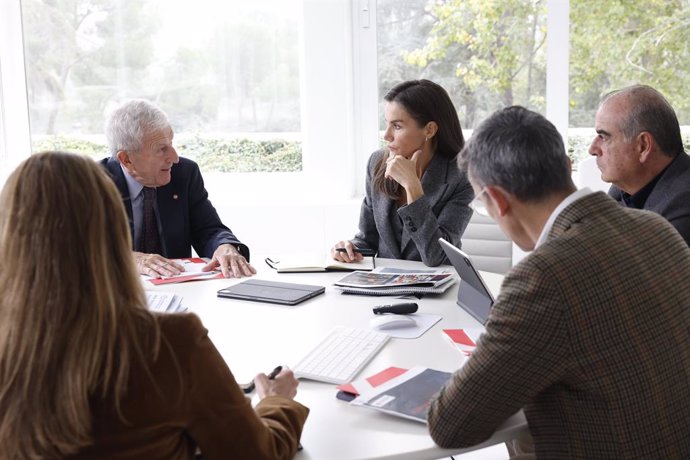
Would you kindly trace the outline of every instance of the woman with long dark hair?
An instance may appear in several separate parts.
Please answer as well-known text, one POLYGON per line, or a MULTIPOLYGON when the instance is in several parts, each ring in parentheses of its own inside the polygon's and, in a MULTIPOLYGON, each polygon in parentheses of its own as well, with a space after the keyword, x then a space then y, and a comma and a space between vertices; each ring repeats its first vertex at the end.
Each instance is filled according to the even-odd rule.
POLYGON ((462 235, 472 214, 469 204, 475 196, 465 174, 458 169, 455 159, 465 143, 457 113, 447 92, 439 85, 428 80, 413 80, 398 84, 385 95, 385 117, 387 125, 384 137, 387 147, 372 154, 368 163, 366 183, 366 195, 361 208, 359 231, 352 240, 337 242, 331 251, 334 259, 345 262, 361 260, 363 255, 358 250, 376 252, 379 257, 422 261, 430 267, 449 262, 437 240, 442 237, 460 248, 462 235))

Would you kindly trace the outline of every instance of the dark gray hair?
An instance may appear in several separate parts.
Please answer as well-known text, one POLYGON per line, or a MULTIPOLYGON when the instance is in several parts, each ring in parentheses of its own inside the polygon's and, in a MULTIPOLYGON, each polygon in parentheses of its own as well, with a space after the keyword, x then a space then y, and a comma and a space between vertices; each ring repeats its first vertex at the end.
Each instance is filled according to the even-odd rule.
POLYGON ((649 132, 663 153, 668 156, 673 157, 682 152, 684 148, 679 123, 675 111, 663 95, 655 89, 646 85, 634 85, 607 93, 600 104, 602 105, 614 97, 623 97, 626 103, 626 112, 621 114, 620 128, 626 141, 630 142, 633 138, 642 132, 649 132))
POLYGON ((125 102, 111 112, 106 123, 105 132, 111 154, 114 155, 121 150, 133 153, 141 151, 144 136, 147 131, 168 128, 170 124, 167 116, 162 110, 147 100, 139 99, 133 99, 125 102))
POLYGON ((519 106, 514 106, 497 111, 484 121, 473 133, 458 158, 458 165, 480 186, 499 186, 520 200, 537 202, 551 195, 574 188, 571 177, 570 165, 561 136, 553 124, 541 115, 519 106))

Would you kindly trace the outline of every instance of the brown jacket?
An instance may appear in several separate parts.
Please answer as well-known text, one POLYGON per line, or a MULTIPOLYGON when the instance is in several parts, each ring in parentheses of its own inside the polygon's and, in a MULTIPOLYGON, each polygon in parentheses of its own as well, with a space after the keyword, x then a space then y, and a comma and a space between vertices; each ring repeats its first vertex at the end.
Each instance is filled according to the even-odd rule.
POLYGON ((110 400, 102 401, 95 398, 92 405, 94 443, 71 459, 192 459, 197 446, 201 449, 205 460, 224 459, 286 459, 294 456, 308 411, 306 407, 290 399, 276 396, 266 397, 254 409, 237 384, 231 372, 207 335, 207 331, 194 314, 158 316, 163 337, 159 357, 150 367, 151 379, 143 365, 132 367, 128 394, 122 402, 122 410, 127 423, 120 420, 110 400))
POLYGON ((690 446, 690 250, 675 229, 661 217, 650 212, 623 208, 601 192, 583 197, 567 206, 556 220, 546 242, 512 269, 506 277, 474 355, 439 395, 429 411, 429 429, 435 441, 445 447, 468 446, 487 439, 503 420, 523 406, 539 459, 658 459, 689 458, 690 446))

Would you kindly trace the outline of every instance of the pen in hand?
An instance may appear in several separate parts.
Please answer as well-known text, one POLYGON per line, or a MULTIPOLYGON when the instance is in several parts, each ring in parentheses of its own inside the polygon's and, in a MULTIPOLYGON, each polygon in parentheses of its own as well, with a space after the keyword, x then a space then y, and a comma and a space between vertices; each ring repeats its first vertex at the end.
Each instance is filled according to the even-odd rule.
MULTIPOLYGON (((282 370, 282 366, 279 365, 272 370, 267 376, 269 380, 274 380, 282 370)), ((253 379, 247 386, 243 388, 244 393, 247 394, 253 392, 255 388, 255 383, 253 379)), ((303 450, 303 447, 301 443, 298 443, 297 451, 303 450)))
MULTIPOLYGON (((275 367, 267 376, 269 380, 274 380, 277 376, 282 370, 282 366, 278 365, 280 366, 275 367)), ((255 383, 253 379, 248 385, 243 388, 243 392, 246 394, 252 393, 255 389, 255 383)))
MULTIPOLYGON (((353 248, 353 252, 362 254, 364 256, 373 256, 375 255, 375 251, 371 249, 363 248, 353 248)), ((336 248, 336 252, 347 252, 347 249, 343 247, 339 247, 341 248, 336 248)))

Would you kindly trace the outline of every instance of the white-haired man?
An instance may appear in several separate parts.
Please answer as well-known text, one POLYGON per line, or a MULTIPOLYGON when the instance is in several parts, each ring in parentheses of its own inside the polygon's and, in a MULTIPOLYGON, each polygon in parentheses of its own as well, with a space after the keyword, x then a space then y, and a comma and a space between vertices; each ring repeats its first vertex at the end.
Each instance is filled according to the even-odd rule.
POLYGON ((190 257, 193 246, 199 256, 211 258, 206 270, 220 267, 225 277, 252 276, 256 271, 249 263, 249 248, 237 239, 230 229, 223 224, 208 197, 199 168, 195 162, 179 156, 173 145, 173 131, 166 115, 162 110, 146 100, 129 100, 112 112, 106 124, 106 134, 112 156, 101 161, 120 191, 129 217, 135 259, 140 273, 155 276, 168 276, 180 273, 184 268, 172 259, 190 257))

